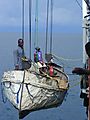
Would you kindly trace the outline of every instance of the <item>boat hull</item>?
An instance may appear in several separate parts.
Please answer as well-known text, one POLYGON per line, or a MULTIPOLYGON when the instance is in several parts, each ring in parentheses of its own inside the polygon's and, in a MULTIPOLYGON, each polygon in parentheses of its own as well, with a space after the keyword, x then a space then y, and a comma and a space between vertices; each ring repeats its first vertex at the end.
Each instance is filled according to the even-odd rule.
POLYGON ((2 80, 4 93, 5 95, 8 99, 13 105, 13 106, 19 110, 20 119, 26 116, 30 112, 42 109, 46 109, 54 107, 56 107, 62 103, 66 94, 68 87, 68 78, 63 72, 59 71, 60 75, 58 79, 58 77, 54 77, 46 76, 46 74, 43 75, 38 72, 35 71, 38 71, 33 68, 35 67, 31 67, 30 70, 19 71, 9 71, 4 73, 2 80), (64 83, 62 82, 64 84, 64 86, 60 85, 62 86, 59 85, 61 82, 59 84, 59 81, 63 81, 64 78, 64 83), (60 80, 60 76, 61 77, 62 79, 60 80))

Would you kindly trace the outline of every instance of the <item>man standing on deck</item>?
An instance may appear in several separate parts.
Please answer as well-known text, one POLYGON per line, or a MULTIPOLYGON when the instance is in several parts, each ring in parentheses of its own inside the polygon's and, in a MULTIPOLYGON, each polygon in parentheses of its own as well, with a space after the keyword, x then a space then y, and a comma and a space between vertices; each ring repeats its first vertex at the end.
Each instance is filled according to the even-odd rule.
POLYGON ((18 47, 16 51, 14 51, 14 61, 15 69, 18 70, 18 69, 21 70, 23 69, 23 64, 22 59, 24 56, 24 43, 23 39, 19 38, 21 39, 18 39, 18 47))
POLYGON ((29 60, 25 57, 24 50, 24 40, 20 38, 19 40, 18 38, 18 47, 14 54, 14 58, 15 70, 22 70, 30 68, 31 64, 31 60, 29 60))

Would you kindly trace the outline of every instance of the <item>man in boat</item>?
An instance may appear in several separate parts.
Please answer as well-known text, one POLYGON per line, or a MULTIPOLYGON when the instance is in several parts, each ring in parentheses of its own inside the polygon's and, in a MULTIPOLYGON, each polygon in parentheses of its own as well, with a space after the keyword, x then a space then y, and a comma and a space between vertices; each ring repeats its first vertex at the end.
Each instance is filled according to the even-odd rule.
POLYGON ((29 60, 25 57, 24 48, 24 40, 20 38, 19 40, 18 38, 18 47, 15 53, 15 59, 14 57, 15 63, 14 61, 15 65, 15 69, 17 70, 21 70, 28 69, 30 66, 30 60, 29 60))
POLYGON ((46 69, 43 69, 47 67, 46 66, 44 62, 42 57, 42 53, 39 47, 37 47, 35 48, 34 57, 34 61, 37 65, 40 71, 44 71, 46 69))

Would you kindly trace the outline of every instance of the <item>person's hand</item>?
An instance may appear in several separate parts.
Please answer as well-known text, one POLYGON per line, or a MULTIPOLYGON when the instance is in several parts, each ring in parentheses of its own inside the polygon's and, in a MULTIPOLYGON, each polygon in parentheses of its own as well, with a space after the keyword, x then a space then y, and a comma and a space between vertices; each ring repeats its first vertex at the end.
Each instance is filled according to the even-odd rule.
POLYGON ((42 61, 39 62, 43 65, 44 65, 44 62, 42 61))
POLYGON ((21 58, 23 62, 24 61, 27 62, 28 60, 25 56, 21 58))

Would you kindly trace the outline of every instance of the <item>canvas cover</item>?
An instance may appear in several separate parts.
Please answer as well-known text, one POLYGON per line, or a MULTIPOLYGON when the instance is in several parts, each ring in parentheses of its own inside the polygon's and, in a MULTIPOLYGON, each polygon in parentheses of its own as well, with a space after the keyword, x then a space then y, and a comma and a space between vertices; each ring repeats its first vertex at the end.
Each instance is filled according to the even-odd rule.
POLYGON ((65 96, 66 92, 68 88, 68 77, 61 71, 59 71, 60 75, 59 77, 57 76, 51 77, 45 73, 46 74, 40 74, 39 69, 33 64, 32 64, 30 69, 22 71, 16 70, 4 72, 4 74, 2 80, 4 93, 5 95, 8 99, 15 107, 16 108, 20 111, 26 110, 30 110, 31 111, 40 109, 44 108, 48 108, 57 106, 61 104, 65 96))

